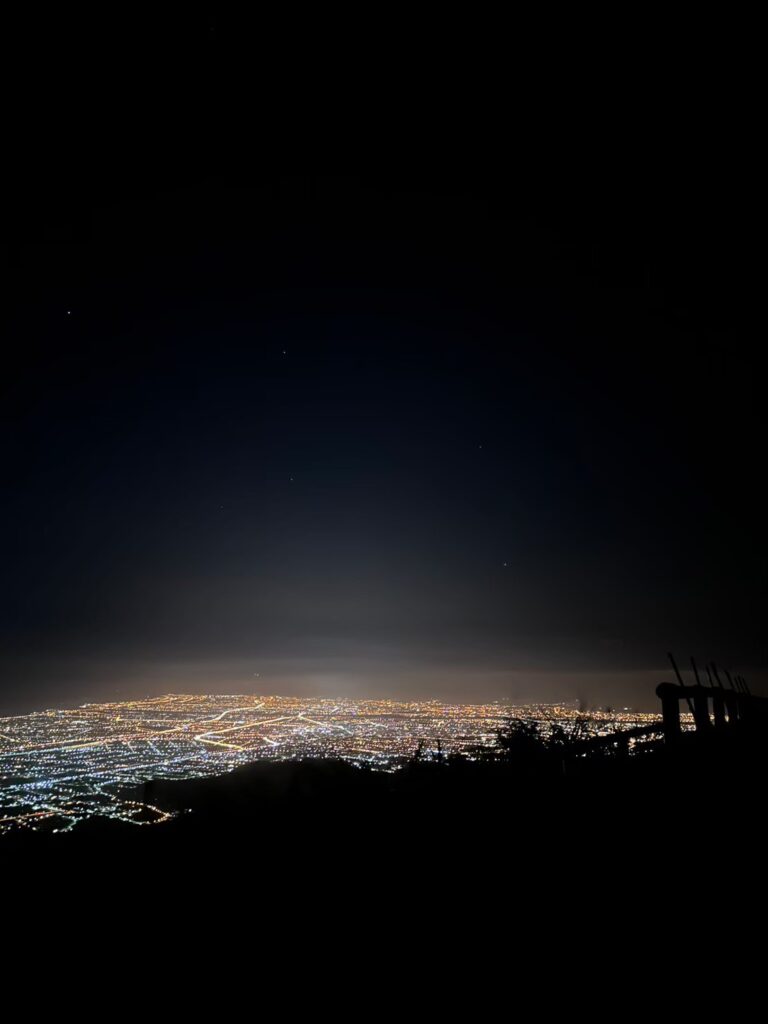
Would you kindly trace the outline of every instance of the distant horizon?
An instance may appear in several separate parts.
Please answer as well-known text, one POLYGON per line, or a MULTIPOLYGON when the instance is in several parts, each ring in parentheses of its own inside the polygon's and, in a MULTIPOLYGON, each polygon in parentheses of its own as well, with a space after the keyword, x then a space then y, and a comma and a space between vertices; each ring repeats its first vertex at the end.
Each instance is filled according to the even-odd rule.
MULTIPOLYGON (((273 692, 236 692, 228 693, 216 691, 196 692, 169 691, 163 694, 131 697, 115 700, 91 700, 64 707, 47 707, 32 711, 0 716, 0 721, 4 718, 23 717, 58 710, 74 710, 87 707, 105 707, 155 702, 167 699, 240 699, 290 700, 328 702, 344 702, 352 704, 385 703, 394 705, 431 704, 453 707, 484 707, 492 705, 511 708, 546 707, 564 707, 581 703, 577 699, 512 701, 501 699, 469 701, 443 700, 438 697, 411 697, 393 698, 385 696, 335 696, 331 694, 319 693, 306 696, 273 692)), ((584 712, 613 710, 611 705, 583 708, 584 712)), ((614 710, 639 710, 628 706, 618 707, 614 710)))
MULTIPOLYGON (((660 710, 655 692, 657 683, 676 680, 671 669, 609 670, 570 672, 566 670, 472 671, 459 668, 415 670, 397 678, 379 673, 374 680, 356 672, 290 674, 266 673, 249 679, 241 674, 212 684, 212 669, 201 664, 192 669, 189 664, 164 666, 160 663, 141 677, 114 679, 82 676, 79 682, 54 677, 52 685, 46 686, 39 680, 34 688, 0 700, 0 718, 52 710, 62 710, 87 704, 105 704, 158 699, 165 696, 229 696, 366 701, 384 700, 398 703, 437 702, 449 705, 467 706, 497 703, 512 706, 577 704, 586 711, 621 707, 643 712, 660 710)), ((742 670, 754 692, 765 692, 761 674, 742 670)), ((693 682, 689 665, 679 665, 686 681, 693 682)))

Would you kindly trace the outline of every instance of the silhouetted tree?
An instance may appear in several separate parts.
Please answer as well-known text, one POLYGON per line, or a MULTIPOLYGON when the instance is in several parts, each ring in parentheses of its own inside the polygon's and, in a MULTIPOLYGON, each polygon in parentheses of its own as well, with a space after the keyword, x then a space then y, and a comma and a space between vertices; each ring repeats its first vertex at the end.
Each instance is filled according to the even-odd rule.
POLYGON ((495 750, 496 758, 502 760, 513 763, 531 763, 540 762, 546 758, 548 751, 548 744, 542 734, 540 723, 518 719, 511 719, 504 728, 498 730, 495 750))

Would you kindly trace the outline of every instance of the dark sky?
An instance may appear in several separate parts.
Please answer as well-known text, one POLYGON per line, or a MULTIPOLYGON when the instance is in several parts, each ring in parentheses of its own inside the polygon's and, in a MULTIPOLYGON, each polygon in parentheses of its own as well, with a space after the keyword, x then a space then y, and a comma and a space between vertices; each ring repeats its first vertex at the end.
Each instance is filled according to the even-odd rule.
POLYGON ((652 178, 606 166, 588 182, 554 165, 547 177, 521 173, 514 162, 462 174, 409 171, 341 177, 243 173, 99 179, 68 190, 33 187, 18 206, 4 256, 6 353, 2 385, 2 579, 0 708, 14 710, 174 690, 444 697, 448 699, 560 698, 654 706, 653 685, 667 675, 666 650, 715 660, 760 684, 765 668, 766 566, 761 491, 764 461, 763 385, 754 351, 755 277, 745 212, 723 184, 658 170, 652 178))

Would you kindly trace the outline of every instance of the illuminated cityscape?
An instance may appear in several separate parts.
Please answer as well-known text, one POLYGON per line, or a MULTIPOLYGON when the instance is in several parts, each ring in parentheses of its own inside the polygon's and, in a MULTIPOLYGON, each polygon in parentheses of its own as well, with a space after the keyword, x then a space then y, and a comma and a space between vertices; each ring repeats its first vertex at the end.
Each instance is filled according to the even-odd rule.
POLYGON ((469 757, 478 745, 494 746, 499 731, 511 717, 541 723, 544 734, 556 724, 567 727, 577 721, 593 735, 650 723, 657 716, 629 711, 592 711, 587 718, 574 706, 562 704, 512 706, 498 703, 460 705, 429 701, 362 700, 265 696, 172 694, 157 698, 117 703, 87 704, 71 710, 50 710, 0 719, 0 833, 21 829, 68 831, 87 818, 104 817, 140 825, 162 823, 173 815, 149 802, 125 798, 124 790, 154 779, 186 779, 221 775, 253 761, 293 761, 322 758, 340 759, 357 766, 386 771, 398 770, 419 748, 423 756, 461 751, 469 757))

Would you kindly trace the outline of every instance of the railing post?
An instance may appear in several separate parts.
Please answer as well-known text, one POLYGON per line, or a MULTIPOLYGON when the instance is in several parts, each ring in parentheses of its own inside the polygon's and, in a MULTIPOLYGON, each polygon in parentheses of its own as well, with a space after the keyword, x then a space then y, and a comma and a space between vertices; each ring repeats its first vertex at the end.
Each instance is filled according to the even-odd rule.
POLYGON ((740 716, 739 711, 739 695, 734 691, 724 691, 723 699, 728 713, 728 721, 729 725, 734 723, 739 720, 740 716))
POLYGON ((681 736, 680 711, 679 703, 680 697, 680 688, 670 683, 662 683, 657 686, 656 692, 662 704, 662 710, 663 726, 665 743, 674 743, 681 736))
POLYGON ((726 727, 725 706, 724 697, 722 691, 714 690, 711 695, 713 704, 714 726, 716 730, 721 730, 726 727))
POLYGON ((694 719, 697 731, 705 732, 709 730, 711 726, 711 721, 709 716, 708 695, 703 689, 693 695, 693 703, 694 719))

